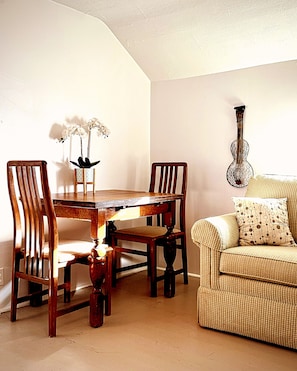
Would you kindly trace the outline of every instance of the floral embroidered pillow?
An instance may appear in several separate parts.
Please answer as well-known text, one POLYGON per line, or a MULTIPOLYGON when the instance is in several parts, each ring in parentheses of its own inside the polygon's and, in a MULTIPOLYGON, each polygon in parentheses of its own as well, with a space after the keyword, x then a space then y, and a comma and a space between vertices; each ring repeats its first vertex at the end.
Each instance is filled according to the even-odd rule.
POLYGON ((287 198, 281 198, 277 199, 267 198, 232 197, 235 206, 236 216, 239 227, 239 241, 240 245, 267 245, 290 246, 296 246, 295 242, 291 233, 288 223, 287 198))

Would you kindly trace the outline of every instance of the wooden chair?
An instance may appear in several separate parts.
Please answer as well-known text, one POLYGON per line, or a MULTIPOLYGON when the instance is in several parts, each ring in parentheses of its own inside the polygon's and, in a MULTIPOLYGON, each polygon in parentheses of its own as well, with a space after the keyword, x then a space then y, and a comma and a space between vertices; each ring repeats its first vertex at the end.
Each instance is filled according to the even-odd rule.
POLYGON ((40 305, 43 295, 48 295, 48 332, 50 337, 56 336, 56 321, 57 317, 88 305, 89 301, 72 305, 68 305, 62 309, 58 309, 57 304, 58 289, 64 289, 64 302, 70 302, 71 288, 70 278, 71 274, 71 265, 75 263, 88 264, 88 258, 94 244, 90 242, 78 241, 58 242, 58 233, 56 217, 51 197, 47 173, 47 165, 45 161, 8 161, 7 166, 7 172, 8 186, 14 221, 14 231, 11 304, 11 321, 16 321, 17 304, 26 301, 30 300, 31 304, 38 300, 40 305), (19 279, 29 281, 29 293, 22 297, 18 297, 19 285, 19 279), (58 286, 58 274, 59 268, 64 268, 64 283, 58 286), (47 289, 43 290, 46 285, 47 289))
MULTIPOLYGON (((116 229, 110 232, 111 242, 113 249, 113 268, 112 272, 113 286, 116 286, 116 273, 145 266, 148 266, 148 275, 150 276, 151 296, 157 296, 157 282, 164 279, 164 274, 157 276, 157 246, 159 246, 167 231, 166 227, 163 223, 162 216, 158 214, 157 218, 148 217, 145 226, 134 227, 123 229, 116 229), (125 253, 146 256, 146 261, 122 267, 117 266, 117 253, 125 253), (118 246, 118 240, 122 240, 147 244, 146 251, 120 246, 118 246)), ((175 274, 183 274, 184 284, 188 284, 187 260, 186 241, 185 218, 185 209, 187 182, 187 164, 183 162, 160 162, 152 164, 150 185, 149 190, 151 192, 172 193, 183 194, 183 199, 177 209, 176 222, 177 228, 174 228, 172 236, 175 240, 181 241, 175 246, 181 250, 182 262, 182 268, 175 271, 175 274)))

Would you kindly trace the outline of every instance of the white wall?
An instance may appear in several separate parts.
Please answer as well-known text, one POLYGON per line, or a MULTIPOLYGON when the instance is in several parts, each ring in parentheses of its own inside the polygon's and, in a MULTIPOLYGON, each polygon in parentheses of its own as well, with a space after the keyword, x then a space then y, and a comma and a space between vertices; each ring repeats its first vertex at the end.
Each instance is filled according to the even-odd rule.
MULTIPOLYGON (((110 128, 112 133, 108 139, 98 141, 93 153, 94 159, 102 159, 97 169, 97 188, 147 188, 150 162, 163 160, 187 161, 189 165, 189 177, 187 214, 189 269, 193 273, 199 273, 199 251, 191 242, 189 230, 196 219, 233 211, 231 197, 244 194, 245 190, 231 187, 226 180, 226 169, 233 160, 229 148, 231 143, 236 137, 236 119, 234 106, 246 104, 244 120, 244 136, 250 145, 248 159, 256 173, 277 173, 296 174, 295 147, 297 128, 297 65, 294 61, 205 76, 165 82, 154 82, 150 93, 150 82, 105 25, 97 19, 87 16, 46 0, 11 0, 0 2, 0 154, 1 190, 0 267, 5 266, 5 281, 9 282, 11 252, 12 222, 6 183, 6 162, 10 159, 27 159, 40 158, 48 160, 51 186, 54 192, 72 188, 72 171, 68 168, 67 151, 53 139, 56 127, 75 115, 87 119, 96 116, 110 128)), ((10 288, 8 284, 0 288, 0 309, 8 303, 10 288)), ((88 235, 88 226, 84 224, 75 231, 88 235)), ((73 232, 72 222, 63 224, 64 229, 73 232)))
POLYGON ((189 174, 187 215, 189 272, 199 273, 199 251, 190 238, 190 229, 195 220, 233 211, 232 196, 243 195, 246 190, 231 187, 226 180, 226 170, 233 160, 230 150, 230 144, 237 136, 235 108, 238 105, 246 105, 244 117, 244 137, 250 145, 250 151, 247 159, 254 168, 255 173, 270 173, 297 174, 296 157, 297 117, 297 61, 286 62, 206 76, 163 82, 152 82, 151 120, 151 160, 187 161, 189 165, 189 174))
MULTIPOLYGON (((0 242, 0 267, 5 267, 5 286, 0 288, 0 309, 8 303, 11 256, 12 220, 6 182, 6 162, 11 159, 46 159, 48 163, 50 181, 53 192, 72 188, 73 177, 63 145, 55 141, 56 129, 68 119, 77 116, 86 119, 97 117, 112 131, 108 139, 93 140, 94 146, 91 160, 102 160, 97 167, 97 188, 130 188, 147 189, 150 158, 149 140, 150 110, 150 82, 144 74, 109 30, 101 21, 46 0, 10 0, 0 2, 0 174, 0 192, 1 215, 0 242)), ((74 228, 81 233, 81 227, 88 236, 88 226, 86 222, 79 228, 74 228)), ((69 222, 64 225, 64 229, 74 230, 69 222)))

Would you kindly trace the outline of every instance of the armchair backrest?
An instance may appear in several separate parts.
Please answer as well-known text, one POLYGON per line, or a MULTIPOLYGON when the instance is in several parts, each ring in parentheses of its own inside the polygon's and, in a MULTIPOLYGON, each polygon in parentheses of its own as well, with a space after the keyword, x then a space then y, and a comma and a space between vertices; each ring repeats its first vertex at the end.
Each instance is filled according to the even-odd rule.
POLYGON ((290 229, 296 242, 297 240, 297 176, 269 175, 258 175, 251 178, 249 182, 245 196, 248 197, 273 198, 287 198, 288 217, 290 229))

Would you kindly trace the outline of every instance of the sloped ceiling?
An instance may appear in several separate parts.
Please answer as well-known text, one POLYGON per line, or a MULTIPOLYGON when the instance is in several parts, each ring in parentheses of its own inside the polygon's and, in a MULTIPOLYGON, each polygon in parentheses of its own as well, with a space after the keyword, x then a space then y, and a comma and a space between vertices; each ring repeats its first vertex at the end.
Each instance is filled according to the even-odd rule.
POLYGON ((277 62, 297 59, 297 0, 291 0, 55 0, 55 2, 100 19, 107 25, 148 77, 152 81, 175 79, 209 74, 277 62))

